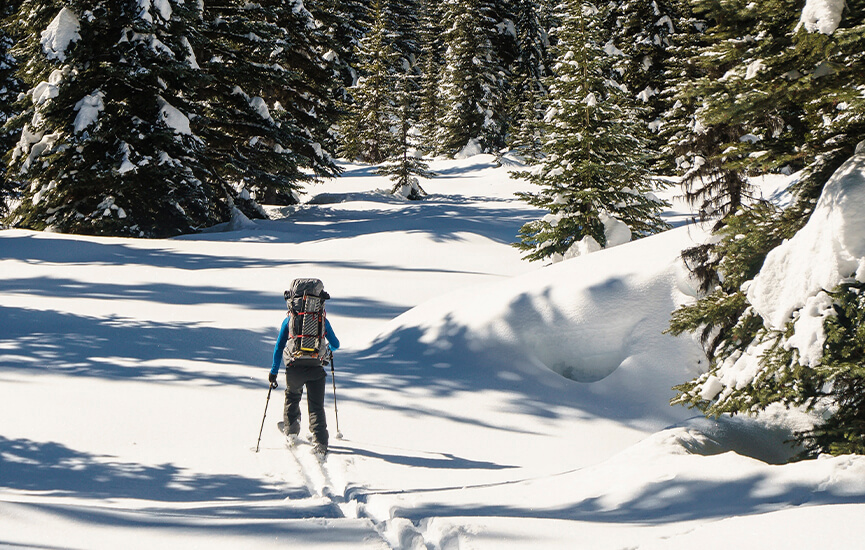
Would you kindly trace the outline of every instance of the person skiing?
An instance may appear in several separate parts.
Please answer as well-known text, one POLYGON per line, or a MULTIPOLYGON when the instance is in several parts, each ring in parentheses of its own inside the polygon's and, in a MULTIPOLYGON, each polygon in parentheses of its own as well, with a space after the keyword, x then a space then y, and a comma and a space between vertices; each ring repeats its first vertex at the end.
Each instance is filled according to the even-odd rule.
POLYGON ((325 342, 321 342, 321 351, 316 357, 302 356, 294 356, 287 351, 286 347, 292 334, 291 327, 293 316, 291 302, 295 297, 294 293, 286 291, 286 299, 289 304, 289 313, 283 321, 274 347, 272 365, 268 378, 272 388, 278 387, 277 378, 281 362, 285 362, 286 383, 284 409, 284 432, 287 437, 295 437, 300 431, 300 422, 301 418, 300 403, 305 385, 307 392, 307 402, 309 417, 309 429, 314 438, 314 452, 320 456, 326 455, 329 437, 324 408, 326 381, 326 372, 323 367, 332 359, 332 350, 339 350, 340 344, 331 325, 322 312, 319 317, 323 322, 323 334, 325 342))

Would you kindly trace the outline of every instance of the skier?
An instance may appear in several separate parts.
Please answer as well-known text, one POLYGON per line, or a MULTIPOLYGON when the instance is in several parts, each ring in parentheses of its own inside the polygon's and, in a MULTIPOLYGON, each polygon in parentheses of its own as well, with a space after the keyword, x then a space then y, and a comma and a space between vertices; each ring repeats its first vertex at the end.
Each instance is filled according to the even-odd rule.
MULTIPOLYGON (((299 358, 286 360, 286 383, 284 409, 284 432, 287 437, 293 437, 300 433, 300 406, 304 385, 307 390, 307 401, 309 417, 309 428, 314 438, 314 452, 321 457, 326 456, 329 436, 327 428, 324 406, 326 383, 326 372, 323 367, 331 360, 333 350, 339 349, 340 344, 328 320, 324 318, 324 334, 327 341, 327 349, 320 359, 299 358)), ((277 377, 281 361, 289 336, 289 317, 283 321, 274 349, 272 365, 269 375, 269 381, 272 387, 277 387, 277 377)))

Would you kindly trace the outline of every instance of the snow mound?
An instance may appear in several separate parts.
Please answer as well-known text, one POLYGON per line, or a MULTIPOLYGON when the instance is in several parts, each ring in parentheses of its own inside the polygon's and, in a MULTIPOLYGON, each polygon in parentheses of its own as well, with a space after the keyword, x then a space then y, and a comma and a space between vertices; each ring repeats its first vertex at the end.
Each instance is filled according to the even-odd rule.
POLYGON ((679 229, 549 266, 539 271, 479 288, 471 288, 424 303, 395 319, 372 347, 378 349, 387 342, 399 342, 388 351, 400 356, 421 356, 431 364, 463 363, 494 371, 494 377, 520 381, 533 376, 532 371, 550 371, 585 386, 588 398, 618 411, 612 414, 625 417, 630 406, 633 414, 658 414, 667 418, 677 415, 669 405, 673 386, 697 375, 694 367, 702 355, 699 347, 691 338, 665 335, 671 313, 678 305, 696 294, 678 256, 682 249, 693 245, 693 227, 679 229), (411 341, 422 350, 401 348, 411 341))
POLYGON ((771 328, 780 330, 796 316, 796 336, 791 340, 799 350, 802 364, 816 364, 822 354, 822 345, 825 338, 822 332, 822 320, 831 310, 831 300, 826 293, 846 279, 853 277, 860 281, 865 281, 865 154, 861 153, 854 156, 841 166, 826 184, 817 205, 808 222, 796 235, 769 253, 760 271, 747 291, 748 300, 771 328))

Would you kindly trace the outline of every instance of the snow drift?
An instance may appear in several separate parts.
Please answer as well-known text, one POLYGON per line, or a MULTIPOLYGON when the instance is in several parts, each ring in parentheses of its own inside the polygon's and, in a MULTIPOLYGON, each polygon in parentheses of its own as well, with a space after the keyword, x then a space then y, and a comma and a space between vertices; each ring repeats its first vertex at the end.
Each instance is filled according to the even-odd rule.
POLYGON ((463 290, 431 300, 400 316, 380 335, 371 350, 389 349, 386 353, 404 357, 421 356, 431 364, 465 363, 480 371, 492 371, 492 378, 523 384, 525 378, 538 378, 540 370, 548 370, 579 384, 577 391, 585 391, 583 406, 605 402, 632 418, 656 417, 666 422, 687 413, 669 407, 672 386, 694 377, 703 352, 691 337, 663 335, 673 309, 696 294, 679 256, 681 250, 693 244, 703 233, 694 227, 683 227, 660 235, 558 263, 520 277, 463 290))

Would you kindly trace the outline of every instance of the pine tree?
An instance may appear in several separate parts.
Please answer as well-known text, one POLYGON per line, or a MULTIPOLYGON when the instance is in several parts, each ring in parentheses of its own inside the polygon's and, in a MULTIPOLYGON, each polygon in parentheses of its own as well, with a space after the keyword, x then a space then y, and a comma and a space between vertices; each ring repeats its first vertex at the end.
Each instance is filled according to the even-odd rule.
MULTIPOLYGON (((208 84, 199 90, 196 99, 203 107, 201 116, 195 120, 194 127, 207 143, 208 163, 213 178, 240 191, 244 189, 261 202, 292 204, 296 202, 295 192, 317 175, 332 175, 337 171, 328 149, 334 145, 327 131, 335 112, 331 86, 335 81, 334 69, 323 57, 328 41, 315 32, 314 18, 298 3, 289 4, 276 0, 253 4, 231 0, 212 5, 206 2, 204 13, 205 28, 196 45, 202 57, 201 65, 208 77, 208 84)), ((262 215, 249 207, 246 215, 262 215)))
POLYGON ((680 7, 675 0, 654 0, 650 2, 626 1, 614 6, 607 24, 611 31, 610 41, 605 46, 606 53, 614 58, 614 69, 619 75, 619 81, 628 88, 628 92, 638 99, 642 106, 641 119, 650 131, 652 149, 659 150, 664 143, 658 134, 662 115, 668 110, 663 98, 667 87, 667 70, 675 39, 679 33, 674 22, 681 19, 680 7))
POLYGON ((389 176, 394 183, 392 193, 401 195, 411 200, 421 199, 426 193, 418 182, 418 177, 428 178, 435 177, 435 173, 429 170, 428 165, 421 157, 419 137, 415 131, 415 123, 413 101, 417 89, 416 78, 409 67, 402 75, 394 75, 394 98, 391 117, 395 122, 396 133, 393 152, 382 166, 377 170, 378 174, 389 176))
MULTIPOLYGON (((0 160, 6 152, 11 150, 21 134, 13 130, 11 122, 18 114, 16 105, 18 94, 24 91, 23 83, 16 75, 18 62, 11 54, 10 50, 17 39, 7 32, 12 27, 4 24, 4 20, 16 12, 21 0, 6 2, 0 10, 0 160), (10 122, 9 126, 5 125, 10 122)), ((14 195, 18 185, 14 178, 7 176, 6 163, 0 161, 0 216, 4 215, 7 211, 6 199, 14 195)))
POLYGON ((659 216, 663 203, 650 195, 651 185, 647 168, 647 150, 636 119, 633 102, 612 78, 611 63, 603 48, 606 41, 599 24, 601 13, 591 4, 578 0, 562 3, 561 22, 554 51, 556 56, 546 117, 544 157, 530 172, 516 173, 515 177, 526 177, 543 188, 540 192, 521 194, 530 204, 548 209, 550 214, 541 219, 524 225, 520 232, 521 242, 516 245, 527 252, 528 260, 558 259, 608 246, 608 235, 617 241, 648 235, 667 227, 659 216))
POLYGON ((440 3, 429 0, 422 0, 420 4, 420 13, 418 35, 420 54, 418 65, 420 76, 420 87, 417 111, 418 127, 421 137, 421 149, 430 154, 436 155, 442 152, 440 118, 445 109, 441 96, 440 82, 443 69, 444 51, 442 37, 443 29, 441 25, 440 3))
POLYGON ((227 219, 230 190, 211 184, 202 164, 204 145, 189 127, 196 108, 190 101, 200 77, 187 37, 199 16, 193 4, 165 1, 134 4, 119 1, 85 0, 25 0, 12 21, 14 32, 23 38, 12 51, 22 63, 21 77, 29 88, 16 123, 21 136, 10 156, 9 172, 29 184, 22 189, 21 201, 6 220, 13 225, 37 229, 52 228, 67 232, 143 236, 167 236, 187 232, 227 219))
POLYGON ((390 130, 394 122, 391 117, 393 97, 393 76, 401 64, 400 54, 393 48, 393 21, 387 8, 387 0, 374 0, 372 7, 372 26, 368 34, 360 40, 357 56, 359 60, 358 70, 359 76, 356 85, 349 90, 353 100, 353 108, 349 119, 343 123, 343 154, 349 158, 358 159, 364 162, 376 164, 386 159, 393 148, 394 139, 390 130))
POLYGON ((356 54, 360 41, 370 26, 369 15, 370 10, 369 5, 371 0, 319 0, 308 3, 308 8, 315 21, 315 25, 327 39, 332 48, 325 54, 336 66, 341 78, 341 86, 337 91, 339 100, 344 103, 349 101, 347 89, 355 84, 357 77, 355 69, 359 64, 356 54))
POLYGON ((550 75, 549 69, 551 65, 549 29, 554 25, 552 14, 545 1, 539 2, 524 0, 516 0, 511 9, 517 34, 516 43, 518 54, 509 71, 511 75, 508 98, 508 118, 509 122, 508 147, 517 150, 525 159, 536 160, 541 158, 543 107, 548 88, 544 83, 550 75))
POLYGON ((504 103, 504 91, 507 74, 500 56, 502 36, 509 29, 498 17, 496 6, 491 0, 448 0, 443 7, 443 18, 445 25, 444 39, 446 47, 445 66, 442 78, 442 93, 446 108, 442 118, 442 143, 444 151, 456 153, 475 139, 485 151, 496 151, 504 145, 507 125, 504 103))
POLYGON ((824 320, 826 339, 819 364, 800 365, 795 347, 788 343, 795 331, 793 316, 784 328, 773 327, 752 309, 744 290, 760 269, 768 253, 806 224, 827 179, 853 152, 863 133, 865 105, 853 90, 865 88, 865 78, 861 71, 865 25, 861 1, 847 5, 840 28, 823 34, 799 22, 799 6, 791 2, 776 1, 743 6, 751 26, 739 32, 752 40, 729 57, 740 62, 727 64, 721 82, 704 109, 705 117, 735 116, 755 138, 728 144, 731 162, 737 162, 741 170, 759 172, 785 165, 806 168, 792 189, 795 199, 790 207, 782 211, 761 202, 738 210, 718 233, 717 244, 704 252, 698 263, 708 295, 692 305, 676 310, 670 327, 673 333, 689 331, 702 333, 710 360, 709 373, 675 388, 680 392, 673 402, 698 407, 709 415, 759 411, 773 403, 808 406, 822 404, 829 413, 825 422, 810 433, 800 434, 808 452, 865 452, 861 370, 862 346, 861 283, 843 283, 837 288, 828 290, 835 312, 824 320), (762 350, 752 370, 758 374, 749 379, 740 377, 735 387, 718 387, 719 373, 748 351, 762 350))

